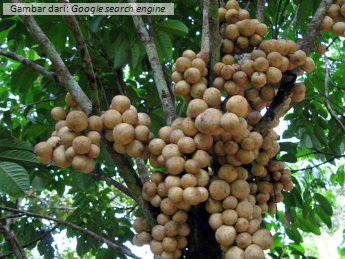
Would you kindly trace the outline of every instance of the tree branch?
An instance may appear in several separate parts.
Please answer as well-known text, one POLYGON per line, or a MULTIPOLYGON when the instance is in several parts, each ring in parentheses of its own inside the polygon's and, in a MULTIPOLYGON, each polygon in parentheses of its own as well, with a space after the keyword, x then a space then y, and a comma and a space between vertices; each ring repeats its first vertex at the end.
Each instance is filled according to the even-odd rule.
MULTIPOLYGON (((166 115, 167 123, 169 126, 176 117, 176 113, 173 100, 164 77, 163 69, 159 61, 157 50, 154 41, 150 36, 140 15, 132 16, 134 24, 140 36, 146 50, 150 64, 152 69, 153 75, 165 115, 166 115)), ((136 0, 129 0, 128 2, 132 3, 136 3, 136 0)))
POLYGON ((65 19, 69 27, 73 34, 77 44, 77 48, 79 49, 80 53, 85 69, 90 89, 93 111, 96 115, 100 113, 100 106, 98 93, 96 76, 93 67, 92 61, 87 47, 83 36, 77 21, 76 22, 75 16, 71 15, 66 15, 65 19))
POLYGON ((312 168, 316 168, 322 165, 330 162, 336 159, 337 157, 335 157, 335 156, 319 164, 312 166, 304 168, 292 170, 289 171, 293 172, 304 171, 314 169, 312 168))
POLYGON ((244 9, 247 10, 248 10, 249 7, 251 3, 251 0, 247 0, 247 2, 244 9))
POLYGON ((284 102, 286 99, 291 93, 293 87, 297 77, 298 76, 294 73, 290 72, 286 72, 284 75, 278 91, 270 106, 267 110, 267 111, 261 119, 257 125, 256 124, 253 130, 257 132, 262 132, 273 127, 274 121, 277 117, 278 118, 281 113, 283 108, 284 108, 284 102))
POLYGON ((50 72, 46 69, 40 65, 15 53, 2 49, 0 49, 0 55, 4 56, 13 60, 15 60, 29 67, 37 72, 43 76, 51 80, 57 80, 56 74, 52 72, 50 72))
POLYGON ((256 19, 260 22, 263 23, 264 21, 264 13, 266 0, 258 0, 257 5, 256 19))
POLYGON ((210 47, 209 51, 210 61, 209 78, 209 82, 213 82, 215 77, 213 70, 214 65, 220 60, 221 37, 220 33, 219 22, 218 5, 218 1, 216 0, 209 0, 209 8, 208 6, 209 12, 209 42, 210 40, 209 47, 210 47))
POLYGON ((298 156, 296 157, 299 158, 311 155, 317 154, 321 154, 327 156, 332 156, 336 158, 343 157, 345 157, 345 155, 340 155, 332 153, 325 152, 314 149, 314 151, 309 153, 298 156))
POLYGON ((324 54, 325 64, 325 74, 324 89, 324 93, 325 99, 324 103, 327 109, 331 116, 335 121, 336 123, 343 132, 345 135, 345 127, 332 108, 329 102, 329 85, 328 87, 329 76, 328 59, 326 54, 324 54))
POLYGON ((99 178, 105 181, 113 186, 128 196, 134 200, 136 200, 136 198, 134 194, 125 186, 108 176, 104 174, 101 174, 99 178))
POLYGON ((17 259, 25 259, 27 258, 15 235, 14 233, 8 230, 0 223, 0 232, 4 237, 4 238, 9 244, 12 248, 13 252, 15 255, 17 259))
MULTIPOLYGON (((21 16, 21 18, 31 35, 36 39, 43 50, 52 63, 58 78, 58 81, 69 91, 80 107, 86 114, 90 114, 92 110, 92 103, 76 81, 70 73, 60 56, 51 42, 32 16, 28 15, 21 16)), ((21 3, 21 0, 11 0, 12 3, 21 3)))
POLYGON ((87 229, 81 227, 75 224, 59 219, 54 218, 49 216, 35 213, 22 210, 16 209, 13 208, 0 206, 0 210, 3 210, 12 212, 17 213, 21 213, 27 216, 37 218, 44 219, 58 223, 59 225, 63 225, 70 228, 88 235, 96 240, 106 244, 110 247, 111 247, 129 256, 138 259, 140 258, 138 257, 131 252, 127 247, 121 246, 97 234, 87 229))
POLYGON ((210 49, 210 28, 209 23, 210 21, 209 16, 209 12, 210 0, 205 0, 203 4, 203 9, 202 28, 201 47, 201 51, 209 53, 210 49))
POLYGON ((141 182, 144 183, 147 181, 149 181, 149 177, 145 163, 143 159, 139 158, 135 159, 135 160, 137 167, 137 168, 141 182))
MULTIPOLYGON (((277 94, 273 100, 267 111, 258 124, 254 126, 254 131, 262 132, 272 127, 275 119, 277 119, 281 116, 284 107, 284 103, 288 97, 291 93, 292 89, 297 77, 297 71, 289 71, 284 74, 277 94)), ((298 46, 308 54, 318 32, 322 22, 326 14, 328 7, 332 1, 330 0, 322 0, 310 24, 306 33, 303 37, 301 41, 298 46)), ((258 6, 259 4, 260 0, 258 2, 258 6)))
MULTIPOLYGON (((52 228, 47 230, 48 231, 45 231, 36 238, 22 246, 24 248, 30 247, 32 245, 41 240, 42 240, 48 235, 54 231, 59 227, 59 224, 55 224, 52 228)), ((11 252, 2 256, 0 256, 0 259, 5 258, 13 254, 15 252, 11 252)))
POLYGON ((319 32, 320 28, 321 25, 329 7, 332 3, 334 1, 330 0, 322 0, 318 8, 315 13, 313 18, 308 27, 307 31, 303 36, 302 40, 300 41, 298 45, 299 49, 300 49, 304 51, 308 54, 309 53, 315 39, 319 32))

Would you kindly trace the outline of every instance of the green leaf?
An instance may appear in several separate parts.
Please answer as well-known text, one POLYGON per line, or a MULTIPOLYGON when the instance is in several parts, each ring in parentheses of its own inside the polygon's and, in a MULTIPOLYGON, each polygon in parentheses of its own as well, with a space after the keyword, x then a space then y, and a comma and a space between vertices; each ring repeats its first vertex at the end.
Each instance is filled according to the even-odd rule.
POLYGON ((101 16, 96 16, 93 20, 90 27, 91 31, 95 33, 98 32, 101 22, 107 17, 103 15, 99 15, 101 16))
POLYGON ((14 138, 9 138, 5 139, 0 139, 0 150, 3 149, 17 149, 33 151, 33 147, 28 143, 24 141, 14 138))
POLYGON ((317 207, 316 209, 316 213, 319 217, 327 226, 327 227, 331 229, 332 227, 332 221, 330 216, 326 214, 324 210, 320 207, 317 207))
POLYGON ((345 178, 345 165, 341 165, 337 170, 338 171, 334 174, 332 174, 331 179, 332 183, 335 184, 333 183, 337 183, 341 186, 344 186, 345 178))
POLYGON ((138 64, 140 56, 140 47, 138 43, 134 42, 132 42, 130 46, 131 52, 131 64, 132 68, 134 68, 138 66, 138 64))
POLYGON ((289 247, 292 248, 294 254, 295 253, 303 256, 305 252, 305 251, 304 247, 298 244, 289 244, 289 247))
POLYGON ((27 66, 21 65, 20 65, 17 70, 12 73, 12 83, 14 87, 15 90, 23 90, 24 92, 24 88, 27 92, 30 89, 33 83, 38 76, 38 73, 27 66))
POLYGON ((36 165, 40 164, 38 159, 36 155, 34 153, 24 150, 6 150, 8 151, 0 152, 0 160, 2 160, 14 162, 21 164, 28 165, 26 164, 32 165, 32 164, 36 165))
POLYGON ((288 162, 293 163, 297 162, 297 159, 296 154, 290 153, 286 154, 281 157, 282 160, 288 162))
POLYGON ((169 36, 166 32, 162 31, 156 31, 156 39, 155 37, 157 49, 158 55, 161 61, 166 60, 171 60, 173 52, 172 49, 173 48, 171 40, 169 36))
POLYGON ((308 148, 313 148, 314 146, 310 136, 307 134, 303 134, 301 137, 301 141, 299 146, 301 147, 308 148))
POLYGON ((331 204, 328 200, 327 198, 322 195, 318 193, 315 193, 314 196, 315 200, 318 202, 321 207, 327 214, 327 215, 332 216, 333 214, 333 210, 331 204))
POLYGON ((188 33, 188 27, 182 22, 177 20, 171 19, 170 20, 166 20, 158 24, 157 27, 165 31, 165 32, 173 34, 177 36, 182 37, 188 33))
POLYGON ((128 39, 125 38, 124 37, 118 46, 115 46, 114 59, 114 68, 119 68, 126 64, 127 59, 128 55, 128 51, 129 45, 128 39))
POLYGON ((32 189, 35 191, 43 191, 46 187, 46 183, 45 178, 40 177, 42 176, 36 175, 33 179, 31 183, 32 189))
POLYGON ((0 191, 4 193, 6 193, 13 196, 19 196, 23 194, 28 191, 30 187, 30 183, 29 176, 26 170, 21 166, 15 163, 9 162, 0 162, 0 191))

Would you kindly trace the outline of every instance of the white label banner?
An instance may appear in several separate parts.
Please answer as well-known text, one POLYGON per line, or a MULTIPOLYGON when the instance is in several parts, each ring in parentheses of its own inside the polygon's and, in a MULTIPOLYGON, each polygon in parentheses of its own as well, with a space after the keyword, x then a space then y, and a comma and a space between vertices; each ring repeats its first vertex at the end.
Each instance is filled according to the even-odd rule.
POLYGON ((3 15, 174 15, 174 3, 3 3, 3 15))

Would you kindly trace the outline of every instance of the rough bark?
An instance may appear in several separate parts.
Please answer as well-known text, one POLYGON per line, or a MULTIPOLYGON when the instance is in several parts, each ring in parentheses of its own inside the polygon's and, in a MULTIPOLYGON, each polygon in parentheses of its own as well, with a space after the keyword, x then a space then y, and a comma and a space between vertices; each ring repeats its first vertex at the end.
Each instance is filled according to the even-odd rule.
POLYGON ((212 87, 213 82, 215 78, 215 75, 213 71, 213 68, 216 63, 219 62, 220 58, 221 38, 219 25, 218 4, 217 0, 210 0, 209 7, 209 20, 210 42, 209 44, 210 48, 210 56, 209 77, 209 81, 212 87))
POLYGON ((203 7, 202 25, 201 45, 201 51, 209 52, 210 50, 210 35, 209 16, 209 12, 210 0, 205 0, 202 7, 203 7))
POLYGON ((258 0, 257 5, 256 19, 260 22, 263 23, 264 21, 264 13, 266 0, 258 0))

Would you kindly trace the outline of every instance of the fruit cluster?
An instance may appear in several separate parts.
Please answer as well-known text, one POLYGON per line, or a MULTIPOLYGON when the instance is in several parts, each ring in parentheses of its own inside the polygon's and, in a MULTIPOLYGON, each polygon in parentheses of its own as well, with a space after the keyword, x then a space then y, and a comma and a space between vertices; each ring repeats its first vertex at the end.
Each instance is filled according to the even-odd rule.
POLYGON ((53 162, 56 167, 66 168, 72 166, 77 171, 84 173, 90 173, 94 168, 95 163, 94 160, 100 155, 100 141, 101 137, 100 132, 103 127, 102 120, 97 116, 91 116, 89 119, 84 112, 80 111, 76 103, 70 94, 67 94, 65 100, 70 109, 67 115, 63 107, 54 107, 51 111, 52 118, 56 121, 55 130, 47 141, 41 142, 36 145, 34 151, 38 156, 41 163, 46 164, 53 162))
POLYGON ((147 146, 148 142, 153 138, 153 135, 148 128, 151 126, 151 118, 145 113, 139 113, 136 108, 132 106, 128 97, 121 95, 116 95, 113 99, 109 110, 105 111, 101 116, 105 130, 105 136, 106 140, 113 143, 113 149, 120 154, 127 154, 131 157, 141 157, 146 158, 149 156, 147 146))
POLYGON ((108 141, 113 142, 113 147, 116 152, 121 153, 126 153, 132 157, 143 157, 148 156, 148 152, 147 144, 153 135, 149 129, 151 121, 148 115, 144 113, 138 113, 135 107, 131 105, 130 100, 125 96, 119 95, 114 97, 109 110, 103 112, 101 116, 94 115, 89 117, 83 112, 78 107, 72 96, 68 93, 65 99, 66 103, 70 108, 67 115, 63 107, 54 107, 51 112, 51 116, 56 121, 55 130, 47 141, 41 142, 36 145, 34 151, 38 156, 41 163, 46 164, 53 162, 54 165, 62 168, 66 168, 72 166, 76 171, 84 173, 89 173, 94 169, 95 163, 95 159, 100 155, 100 147, 101 135, 104 128, 104 136, 108 141))
MULTIPOLYGON (((246 10, 241 9, 236 0, 229 0, 224 8, 219 9, 222 39, 222 58, 212 69, 215 75, 213 82, 208 82, 208 57, 203 51, 197 54, 191 50, 186 50, 173 66, 173 95, 182 97, 188 104, 186 113, 187 117, 175 119, 172 124, 161 128, 156 139, 150 131, 151 120, 147 114, 139 113, 126 96, 114 96, 110 109, 99 116, 87 117, 83 112, 79 111, 69 94, 65 99, 71 110, 67 116, 63 108, 57 107, 52 110, 52 117, 57 120, 56 129, 51 138, 34 147, 42 163, 54 162, 56 166, 65 167, 72 165, 79 172, 90 172, 94 166, 94 159, 99 153, 100 132, 104 133, 105 139, 113 143, 113 147, 116 152, 134 157, 148 158, 153 168, 165 168, 166 174, 155 172, 143 186, 142 197, 154 207, 159 208, 161 213, 156 217, 157 225, 151 227, 144 218, 137 219, 133 225, 137 233, 132 241, 138 245, 149 244, 152 252, 162 258, 179 258, 188 244, 187 237, 191 230, 188 224, 188 211, 194 206, 203 205, 210 215, 209 224, 215 232, 215 238, 220 245, 224 258, 264 258, 264 250, 269 249, 274 241, 269 230, 260 229, 263 214, 268 212, 274 215, 278 203, 284 200, 283 192, 292 190, 291 172, 285 168, 283 163, 274 159, 280 148, 277 134, 273 128, 279 124, 279 118, 274 121, 273 126, 261 132, 255 131, 255 126, 261 121, 263 109, 269 106, 285 83, 284 78, 289 73, 301 75, 314 69, 314 61, 291 40, 262 40, 267 32, 267 26, 250 17, 246 10), (86 136, 78 135, 85 132, 86 136)), ((345 32, 345 22, 335 22, 340 16, 345 14, 344 0, 331 6, 320 31, 332 30, 337 36, 345 32)), ((291 90, 291 94, 284 102, 279 117, 286 112, 291 102, 299 102, 304 99, 306 89, 304 83, 296 83, 291 90)))
POLYGON ((204 77, 208 75, 208 70, 206 66, 208 61, 207 57, 201 53, 195 54, 194 51, 187 50, 183 54, 183 56, 178 58, 173 66, 172 80, 175 84, 173 87, 173 92, 175 96, 182 96, 187 102, 191 97, 196 98, 200 98, 200 92, 204 92, 207 88, 207 79, 204 77))
MULTIPOLYGON (((283 201, 282 189, 288 191, 292 189, 291 172, 285 168, 283 162, 272 160, 280 149, 275 131, 271 129, 261 133, 254 131, 254 126, 262 119, 261 110, 270 105, 281 86, 284 74, 288 71, 296 71, 300 74, 312 71, 315 65, 313 60, 302 50, 298 50, 295 42, 287 40, 272 40, 260 41, 267 31, 267 27, 254 20, 249 20, 245 10, 240 10, 236 1, 230 0, 227 4, 227 10, 219 9, 220 15, 224 12, 225 29, 223 33, 223 51, 222 62, 216 63, 213 69, 216 79, 208 87, 208 82, 201 76, 208 59, 204 59, 203 67, 196 66, 194 60, 202 60, 201 54, 196 54, 190 50, 185 51, 173 67, 174 94, 188 100, 187 117, 176 119, 171 126, 162 127, 158 136, 149 142, 150 162, 153 167, 164 167, 168 174, 158 178, 158 173, 153 174, 151 180, 144 184, 143 197, 155 207, 159 207, 161 212, 159 218, 166 217, 167 221, 162 221, 157 218, 158 225, 149 230, 140 229, 134 240, 137 245, 149 244, 153 253, 164 258, 178 258, 183 247, 179 245, 179 240, 184 237, 178 230, 185 227, 188 222, 188 214, 183 213, 206 201, 205 208, 210 213, 209 224, 215 231, 215 238, 220 245, 225 258, 250 258, 254 255, 258 258, 264 258, 263 250, 270 248, 273 242, 272 236, 268 230, 260 229, 263 214, 267 212, 275 213, 277 203, 283 201), (243 48, 237 37, 246 37, 261 38, 257 49, 243 48), (186 216, 181 223, 173 219, 182 213, 186 216), (236 55, 252 51, 243 58, 236 55), (171 224, 175 226, 174 231, 170 232, 171 224), (155 235, 158 228, 160 235, 155 235), (248 29, 252 34, 244 32, 248 29)), ((304 100, 305 88, 303 83, 298 83, 293 87, 291 96, 283 103, 286 111, 291 101, 298 102, 304 100)), ((273 126, 279 124, 278 119, 273 126)))
POLYGON ((240 8, 237 1, 228 1, 225 8, 219 8, 219 19, 222 23, 221 30, 223 38, 222 51, 226 54, 234 54, 232 53, 240 54, 250 52, 253 48, 258 46, 262 41, 262 39, 266 34, 268 30, 267 26, 263 23, 261 23, 257 20, 251 19, 248 11, 240 8))

